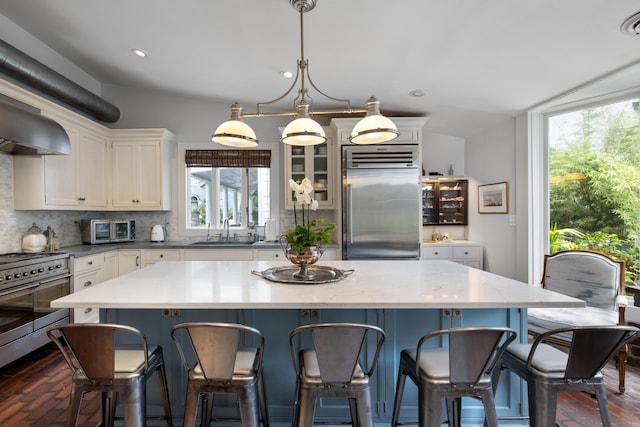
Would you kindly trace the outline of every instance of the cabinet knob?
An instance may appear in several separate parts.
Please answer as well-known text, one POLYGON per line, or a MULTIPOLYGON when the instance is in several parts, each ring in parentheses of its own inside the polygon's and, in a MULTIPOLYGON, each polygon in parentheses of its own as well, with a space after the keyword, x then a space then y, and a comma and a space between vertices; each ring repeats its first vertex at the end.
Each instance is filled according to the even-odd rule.
POLYGON ((438 255, 438 254, 437 250, 435 253, 434 251, 434 255, 438 255))
POLYGON ((87 265, 88 264, 89 265, 93 265, 93 261, 88 261, 87 265))
POLYGON ((162 254, 160 254, 160 258, 163 258, 165 256, 162 254))
POLYGON ((83 287, 90 287, 92 285, 92 281, 86 281, 83 285, 83 287))
POLYGON ((87 314, 91 312, 92 310, 92 308, 87 308, 84 310, 84 314, 87 314))
POLYGON ((465 255, 468 255, 470 253, 467 251, 465 251, 465 255))

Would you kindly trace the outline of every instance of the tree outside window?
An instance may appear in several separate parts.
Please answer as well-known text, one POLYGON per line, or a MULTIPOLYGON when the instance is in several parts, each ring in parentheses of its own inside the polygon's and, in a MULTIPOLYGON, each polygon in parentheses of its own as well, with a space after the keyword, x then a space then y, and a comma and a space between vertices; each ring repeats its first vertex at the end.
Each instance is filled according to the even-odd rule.
POLYGON ((548 118, 549 140, 549 163, 550 253, 568 249, 588 249, 606 253, 627 263, 627 284, 637 283, 639 270, 640 205, 640 104, 638 99, 634 99, 553 116, 548 118))

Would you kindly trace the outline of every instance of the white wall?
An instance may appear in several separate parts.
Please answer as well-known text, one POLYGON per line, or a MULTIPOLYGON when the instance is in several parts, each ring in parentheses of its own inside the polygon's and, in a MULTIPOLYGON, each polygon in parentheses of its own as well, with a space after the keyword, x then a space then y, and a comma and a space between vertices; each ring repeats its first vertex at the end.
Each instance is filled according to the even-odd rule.
MULTIPOLYGON (((467 139, 465 147, 465 153, 466 175, 469 180, 469 218, 468 235, 469 239, 484 242, 484 257, 485 269, 496 274, 516 279, 517 273, 516 263, 518 250, 515 222, 510 226, 510 216, 512 221, 517 221, 517 214, 516 191, 519 187, 516 181, 516 140, 515 119, 511 119, 483 133, 467 139), (477 185, 508 181, 509 191, 509 214, 479 214, 477 209, 478 203, 477 185)), ((526 193, 521 196, 526 197, 526 193)))
MULTIPOLYGON (((422 156, 423 168, 427 175, 431 172, 437 172, 447 176, 450 165, 453 169, 456 176, 465 176, 465 139, 457 137, 424 131, 422 137, 422 156)), ((425 129, 429 127, 427 122, 425 129)))

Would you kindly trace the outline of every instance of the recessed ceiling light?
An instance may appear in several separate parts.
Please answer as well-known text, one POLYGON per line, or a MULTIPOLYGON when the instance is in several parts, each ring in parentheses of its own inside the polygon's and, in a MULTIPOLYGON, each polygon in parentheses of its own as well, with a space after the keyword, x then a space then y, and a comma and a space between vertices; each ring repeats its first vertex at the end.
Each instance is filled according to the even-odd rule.
POLYGON ((620 31, 624 34, 637 36, 640 35, 640 11, 625 20, 620 27, 620 31))
POLYGON ((288 79, 293 77, 293 73, 289 71, 283 71, 280 73, 283 77, 288 79))
POLYGON ((146 52, 140 49, 134 48, 132 48, 131 51, 134 55, 138 56, 143 58, 148 56, 146 52))
POLYGON ((421 90, 413 90, 409 92, 409 95, 413 97, 421 97, 425 96, 425 91, 421 90))

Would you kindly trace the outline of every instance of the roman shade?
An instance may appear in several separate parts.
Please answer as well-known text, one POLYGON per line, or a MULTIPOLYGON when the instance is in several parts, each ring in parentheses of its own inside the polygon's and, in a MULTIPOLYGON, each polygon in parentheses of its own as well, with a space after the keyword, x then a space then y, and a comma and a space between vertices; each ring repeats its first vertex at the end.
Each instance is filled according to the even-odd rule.
POLYGON ((212 167, 245 168, 270 168, 271 150, 185 150, 185 163, 187 167, 212 167))

